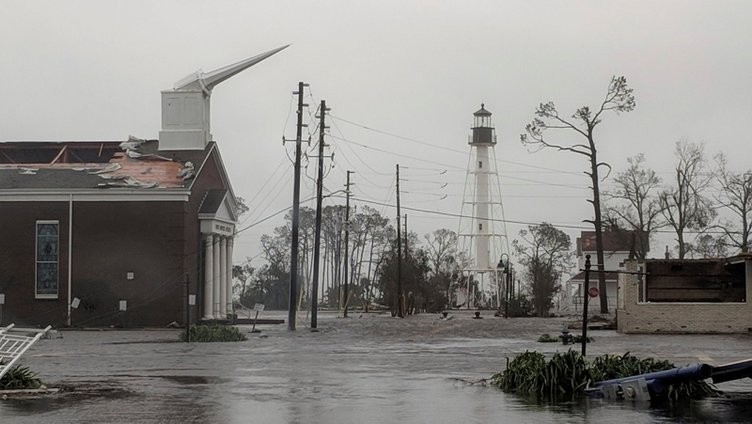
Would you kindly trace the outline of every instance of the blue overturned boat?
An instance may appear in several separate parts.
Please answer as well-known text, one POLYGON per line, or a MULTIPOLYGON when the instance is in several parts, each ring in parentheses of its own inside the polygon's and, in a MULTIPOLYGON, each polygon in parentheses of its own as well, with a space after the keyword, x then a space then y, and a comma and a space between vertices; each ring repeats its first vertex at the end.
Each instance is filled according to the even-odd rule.
POLYGON ((622 400, 645 401, 663 397, 670 385, 686 382, 703 380, 711 378, 713 383, 719 383, 746 378, 752 378, 752 359, 749 359, 718 366, 713 366, 706 364, 695 364, 683 367, 602 381, 595 383, 585 391, 591 397, 613 400, 624 399, 622 400))

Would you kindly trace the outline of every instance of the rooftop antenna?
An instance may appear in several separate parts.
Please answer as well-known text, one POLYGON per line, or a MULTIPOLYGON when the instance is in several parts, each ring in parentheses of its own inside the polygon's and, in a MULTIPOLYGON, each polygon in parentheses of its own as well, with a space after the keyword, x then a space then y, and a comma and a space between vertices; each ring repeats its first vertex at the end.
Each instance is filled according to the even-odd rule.
POLYGON ((222 82, 288 47, 289 44, 206 73, 200 70, 186 77, 175 83, 173 90, 162 91, 162 129, 159 134, 160 150, 203 150, 212 139, 210 131, 210 99, 213 88, 222 82))

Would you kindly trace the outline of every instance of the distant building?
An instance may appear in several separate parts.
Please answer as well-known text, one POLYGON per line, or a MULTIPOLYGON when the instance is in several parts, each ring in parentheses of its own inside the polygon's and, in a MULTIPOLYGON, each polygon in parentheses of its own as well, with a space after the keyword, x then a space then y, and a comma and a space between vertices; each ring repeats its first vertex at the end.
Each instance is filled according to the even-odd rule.
POLYGON ((633 273, 619 275, 619 299, 617 307, 617 330, 627 333, 749 333, 752 329, 752 304, 747 300, 752 288, 752 254, 742 254, 728 258, 708 259, 673 260, 655 259, 642 262, 627 261, 627 270, 633 273))
MULTIPOLYGON (((616 309, 618 295, 617 290, 618 271, 625 271, 625 262, 630 256, 634 257, 639 241, 640 232, 623 230, 603 231, 604 266, 606 283, 606 294, 610 313, 616 309)), ((563 305, 559 308, 567 312, 582 311, 585 260, 587 255, 591 255, 591 272, 589 278, 589 288, 594 287, 598 288, 599 284, 597 261, 597 247, 595 231, 583 231, 576 240, 578 265, 579 272, 572 277, 566 284, 563 305)), ((589 299, 588 309, 594 313, 600 312, 600 300, 601 292, 598 297, 589 299)), ((647 241, 643 245, 648 246, 647 241)))

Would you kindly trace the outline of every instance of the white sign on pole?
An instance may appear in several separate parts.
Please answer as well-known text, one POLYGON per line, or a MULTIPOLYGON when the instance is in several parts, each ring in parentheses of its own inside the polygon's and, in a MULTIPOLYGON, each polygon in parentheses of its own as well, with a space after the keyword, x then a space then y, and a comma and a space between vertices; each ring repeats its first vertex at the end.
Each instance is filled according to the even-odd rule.
POLYGON ((188 300, 189 305, 193 306, 196 305, 196 295, 194 294, 190 294, 188 300))
POLYGON ((253 310, 259 312, 264 310, 264 304, 256 303, 254 306, 253 310))
POLYGON ((4 304, 5 302, 5 294, 0 294, 0 305, 4 304))
POLYGON ((76 309, 79 307, 80 303, 80 299, 76 297, 74 297, 71 303, 71 307, 74 309, 76 309))
POLYGON ((126 311, 127 309, 127 301, 125 300, 120 300, 119 303, 119 311, 126 311))

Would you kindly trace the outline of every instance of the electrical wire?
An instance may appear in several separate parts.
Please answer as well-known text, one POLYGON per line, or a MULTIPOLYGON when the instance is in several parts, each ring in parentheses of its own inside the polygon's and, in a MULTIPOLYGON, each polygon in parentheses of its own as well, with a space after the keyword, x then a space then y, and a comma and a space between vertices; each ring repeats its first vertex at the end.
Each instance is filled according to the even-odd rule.
MULTIPOLYGON (((386 131, 377 129, 361 124, 337 116, 329 115, 333 118, 364 129, 399 139, 412 142, 423 145, 458 153, 466 154, 466 151, 442 146, 416 139, 399 135, 386 131)), ((577 172, 545 167, 518 162, 493 158, 496 161, 506 163, 537 169, 550 171, 558 173, 562 173, 576 175, 581 175, 581 173, 577 172)))

